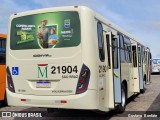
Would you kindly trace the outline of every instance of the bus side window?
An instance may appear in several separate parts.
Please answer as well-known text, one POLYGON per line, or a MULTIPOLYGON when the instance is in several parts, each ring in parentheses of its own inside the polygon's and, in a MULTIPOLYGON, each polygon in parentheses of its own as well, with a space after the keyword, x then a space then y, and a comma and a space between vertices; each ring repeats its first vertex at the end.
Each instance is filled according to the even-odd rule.
POLYGON ((6 64, 6 55, 5 57, 6 49, 6 39, 1 39, 0 42, 0 65, 2 65, 6 64))
POLYGON ((6 59, 5 55, 1 56, 0 54, 0 65, 5 65, 6 61, 6 59))
POLYGON ((124 38, 124 48, 125 46, 124 50, 125 48, 126 61, 126 62, 131 63, 131 42, 129 38, 125 37, 124 38))
POLYGON ((132 53, 131 48, 131 44, 128 46, 127 46, 129 53, 129 60, 131 64, 132 62, 132 53))
POLYGON ((110 46, 109 35, 106 35, 107 50, 108 59, 108 63, 109 69, 111 69, 111 65, 110 56, 110 46))
POLYGON ((118 43, 117 39, 112 37, 112 45, 113 59, 113 68, 118 68, 118 58, 119 60, 118 55, 118 43))
POLYGON ((97 29, 98 39, 99 53, 99 57, 102 62, 104 62, 105 58, 104 47, 104 43, 103 32, 103 28, 101 22, 98 22, 97 25, 97 29))
POLYGON ((142 60, 141 56, 142 58, 141 53, 141 47, 138 47, 138 66, 141 67, 141 58, 142 60))
POLYGON ((2 48, 5 49, 6 49, 6 39, 3 39, 1 45, 2 48))
POLYGON ((132 46, 133 56, 133 67, 137 67, 137 53, 136 46, 132 46))
POLYGON ((122 35, 120 34, 119 34, 120 46, 119 44, 120 48, 119 46, 120 50, 120 59, 121 63, 124 63, 125 61, 125 57, 124 44, 124 40, 122 35))

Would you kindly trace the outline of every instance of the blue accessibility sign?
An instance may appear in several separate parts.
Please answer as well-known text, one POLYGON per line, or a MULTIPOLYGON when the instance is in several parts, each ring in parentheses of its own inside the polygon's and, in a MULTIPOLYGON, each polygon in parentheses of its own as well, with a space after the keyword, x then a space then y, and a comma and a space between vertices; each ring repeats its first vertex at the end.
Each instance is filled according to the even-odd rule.
POLYGON ((19 75, 19 67, 12 67, 12 75, 19 75))

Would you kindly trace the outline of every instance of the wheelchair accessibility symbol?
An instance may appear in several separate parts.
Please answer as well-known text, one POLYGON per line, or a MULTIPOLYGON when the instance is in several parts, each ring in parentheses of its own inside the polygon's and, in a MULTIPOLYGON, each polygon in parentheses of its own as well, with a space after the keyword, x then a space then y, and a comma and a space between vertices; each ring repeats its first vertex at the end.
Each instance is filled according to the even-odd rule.
POLYGON ((19 67, 12 67, 12 75, 19 75, 19 67))

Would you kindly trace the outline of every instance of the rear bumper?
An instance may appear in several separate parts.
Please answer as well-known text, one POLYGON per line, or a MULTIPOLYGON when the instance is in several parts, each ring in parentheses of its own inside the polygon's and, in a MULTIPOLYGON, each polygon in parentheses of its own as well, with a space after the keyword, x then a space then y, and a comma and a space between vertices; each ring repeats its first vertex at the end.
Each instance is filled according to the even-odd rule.
POLYGON ((8 105, 13 106, 24 106, 39 107, 56 108, 76 109, 94 109, 92 110, 98 109, 97 91, 95 90, 89 90, 82 94, 75 95, 63 96, 44 96, 26 95, 13 93, 8 90, 8 88, 5 90, 7 91, 7 95, 8 105), (66 103, 58 103, 54 101, 65 100, 68 102, 66 103), (26 99, 26 101, 21 101, 21 99, 26 99))

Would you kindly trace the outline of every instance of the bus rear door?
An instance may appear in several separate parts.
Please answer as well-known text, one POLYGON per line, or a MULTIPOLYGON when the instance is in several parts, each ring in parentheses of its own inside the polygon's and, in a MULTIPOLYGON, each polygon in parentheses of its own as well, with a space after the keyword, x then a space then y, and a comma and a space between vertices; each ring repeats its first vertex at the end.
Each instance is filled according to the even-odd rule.
POLYGON ((143 46, 139 45, 138 46, 138 67, 139 75, 140 85, 140 89, 143 90, 144 88, 143 74, 143 67, 142 63, 143 59, 142 61, 143 56, 142 58, 143 53, 142 55, 143 46))
POLYGON ((120 64, 120 60, 119 43, 119 37, 116 35, 114 35, 110 32, 109 31, 106 35, 107 46, 108 58, 108 68, 110 85, 108 86, 110 87, 109 90, 110 90, 109 94, 109 98, 112 98, 110 99, 109 100, 109 108, 114 108, 115 106, 115 104, 117 104, 121 103, 121 81, 120 64))
POLYGON ((133 58, 132 56, 133 60, 133 70, 132 75, 133 85, 134 83, 133 88, 133 92, 138 93, 140 92, 140 82, 139 75, 138 60, 138 56, 137 47, 137 43, 132 43, 132 52, 133 58))

